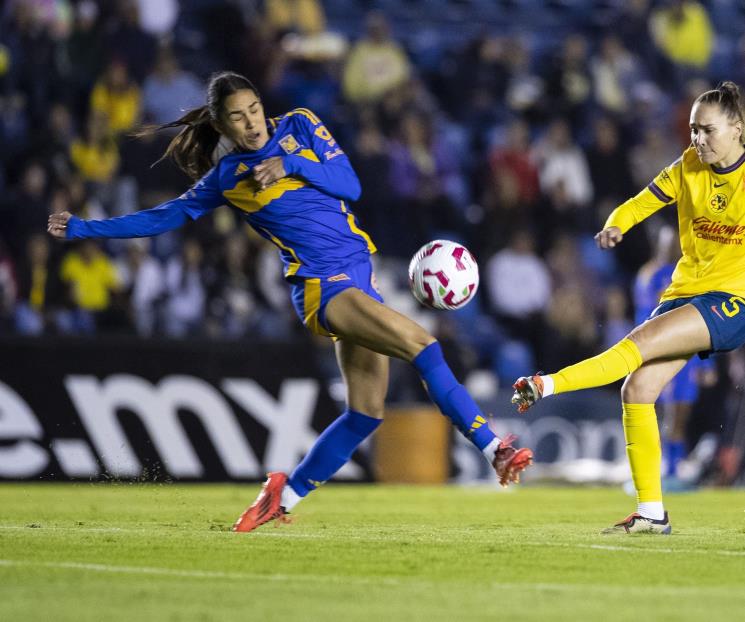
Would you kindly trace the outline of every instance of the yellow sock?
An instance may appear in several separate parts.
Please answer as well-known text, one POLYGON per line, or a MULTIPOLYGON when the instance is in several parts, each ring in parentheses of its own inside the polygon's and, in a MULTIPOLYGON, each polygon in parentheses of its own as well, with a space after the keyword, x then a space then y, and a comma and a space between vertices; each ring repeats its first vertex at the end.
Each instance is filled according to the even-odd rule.
POLYGON ((637 494, 637 500, 641 503, 662 501, 661 480, 661 452, 659 431, 654 404, 629 404, 623 403, 623 424, 626 441, 626 449, 632 473, 632 477, 637 494))
POLYGON ((638 348, 635 343, 627 338, 625 338, 601 354, 565 368, 556 373, 551 375, 554 385, 553 394, 606 385, 623 378, 640 367, 643 361, 638 348))

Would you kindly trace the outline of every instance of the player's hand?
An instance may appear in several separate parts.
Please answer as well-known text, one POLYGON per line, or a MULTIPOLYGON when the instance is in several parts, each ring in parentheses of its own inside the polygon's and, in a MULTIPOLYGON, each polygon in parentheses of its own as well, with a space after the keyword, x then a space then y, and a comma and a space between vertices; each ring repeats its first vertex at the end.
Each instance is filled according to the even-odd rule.
POLYGON ((622 241, 623 235, 619 227, 612 226, 604 229, 596 234, 594 238, 599 248, 604 249, 612 248, 622 241))
POLYGON ((260 188, 263 189, 287 175, 281 157, 272 157, 255 166, 253 170, 253 176, 259 184, 260 188))
POLYGON ((48 224, 47 231, 54 237, 60 239, 65 239, 66 235, 67 223, 71 217, 71 213, 67 211, 51 214, 48 219, 48 224))

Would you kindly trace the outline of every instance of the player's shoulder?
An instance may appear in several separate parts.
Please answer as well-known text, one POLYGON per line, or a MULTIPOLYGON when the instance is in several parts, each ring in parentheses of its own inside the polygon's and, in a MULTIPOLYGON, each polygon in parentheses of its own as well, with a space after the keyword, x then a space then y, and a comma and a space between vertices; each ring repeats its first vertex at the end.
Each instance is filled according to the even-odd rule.
POLYGON ((309 109, 305 108, 296 108, 272 119, 278 128, 282 123, 296 123, 305 124, 309 123, 314 126, 322 125, 322 123, 319 117, 309 109))

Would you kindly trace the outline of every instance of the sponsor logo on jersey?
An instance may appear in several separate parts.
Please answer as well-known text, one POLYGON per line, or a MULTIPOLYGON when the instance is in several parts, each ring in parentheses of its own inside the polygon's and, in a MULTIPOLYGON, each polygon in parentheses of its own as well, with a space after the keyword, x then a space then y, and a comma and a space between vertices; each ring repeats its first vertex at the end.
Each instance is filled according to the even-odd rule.
POLYGON ((288 134, 282 138, 278 143, 287 154, 291 154, 296 151, 299 147, 298 143, 292 134, 288 134))
POLYGON ((709 240, 728 245, 742 245, 742 236, 745 235, 745 225, 737 223, 731 224, 723 224, 722 221, 714 221, 704 216, 693 219, 692 223, 696 238, 709 240))
POLYGON ((234 176, 240 175, 245 172, 249 170, 249 168, 244 162, 240 162, 242 163, 239 163, 234 172, 234 176))
POLYGON ((324 152, 324 156, 326 160, 327 161, 332 159, 344 153, 340 148, 338 148, 332 151, 328 151, 324 152))

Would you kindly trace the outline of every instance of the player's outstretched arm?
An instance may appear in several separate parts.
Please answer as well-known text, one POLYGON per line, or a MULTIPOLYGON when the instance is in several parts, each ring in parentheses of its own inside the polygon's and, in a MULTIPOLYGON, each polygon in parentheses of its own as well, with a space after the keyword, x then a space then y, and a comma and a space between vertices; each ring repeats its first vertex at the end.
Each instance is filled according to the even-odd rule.
POLYGON ((49 215, 47 231, 55 237, 61 239, 150 237, 182 226, 187 221, 187 213, 180 205, 169 202, 152 209, 114 218, 99 220, 84 220, 76 217, 67 212, 49 215))
POLYGON ((604 249, 612 248, 622 241, 623 235, 620 228, 616 226, 610 226, 605 228, 594 236, 594 238, 599 248, 604 249))
POLYGON ((100 220, 83 220, 65 212, 49 215, 47 231, 53 236, 60 239, 104 238, 122 238, 151 237, 180 227, 190 218, 194 220, 225 202, 219 189, 216 169, 212 169, 188 191, 179 197, 161 204, 156 207, 119 217, 100 220))

